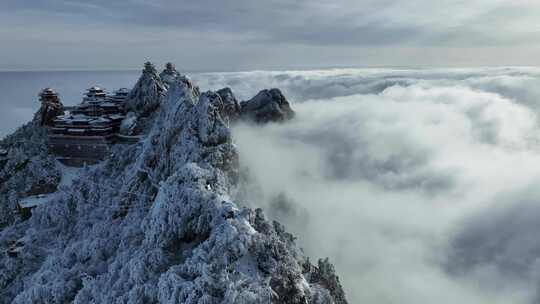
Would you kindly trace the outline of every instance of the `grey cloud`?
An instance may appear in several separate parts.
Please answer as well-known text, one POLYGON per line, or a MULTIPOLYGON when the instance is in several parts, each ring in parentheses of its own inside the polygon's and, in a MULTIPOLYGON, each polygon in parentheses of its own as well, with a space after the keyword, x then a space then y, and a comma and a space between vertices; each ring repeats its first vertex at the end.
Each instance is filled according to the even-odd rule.
POLYGON ((535 276, 540 278, 540 265, 536 265, 540 255, 540 242, 537 237, 540 226, 538 219, 540 208, 538 204, 539 193, 530 193, 528 198, 518 194, 510 198, 500 206, 496 205, 489 209, 484 209, 466 220, 463 224, 452 243, 453 251, 448 265, 449 271, 456 273, 463 273, 472 272, 475 267, 482 267, 488 264, 492 264, 498 268, 503 275, 508 275, 524 279, 530 279, 535 276))
POLYGON ((353 115, 344 113, 338 116, 333 116, 305 129, 299 128, 287 129, 280 133, 280 138, 284 139, 283 144, 287 145, 287 141, 296 141, 314 147, 323 147, 322 156, 326 165, 323 171, 323 177, 338 181, 366 181, 388 190, 403 190, 412 189, 423 191, 427 194, 434 194, 451 190, 454 185, 454 178, 450 172, 433 171, 428 168, 432 152, 423 148, 405 144, 386 156, 382 157, 364 148, 373 143, 373 135, 367 132, 370 119, 355 111, 353 115))
POLYGON ((450 244, 449 254, 445 266, 448 272, 459 278, 466 277, 477 277, 481 285, 489 288, 504 288, 510 285, 521 285, 535 296, 534 304, 540 302, 540 292, 537 288, 540 284, 540 242, 538 237, 540 208, 539 202, 540 194, 536 189, 537 179, 534 184, 527 190, 520 193, 508 194, 492 203, 494 207, 483 209, 464 221, 450 244))
POLYGON ((336 97, 360 94, 378 94, 393 86, 407 87, 411 85, 425 83, 429 85, 439 85, 446 86, 465 85, 477 90, 498 94, 502 96, 536 109, 540 92, 540 70, 533 68, 473 68, 469 69, 346 69, 281 72, 259 72, 217 73, 199 74, 193 75, 194 79, 204 87, 215 89, 226 86, 233 86, 241 99, 247 99, 257 92, 253 83, 282 88, 293 102, 302 102, 313 99, 330 99, 336 97))
POLYGON ((388 66, 525 65, 538 64, 537 51, 540 45, 535 27, 540 5, 532 2, 519 1, 447 0, 440 2, 424 0, 405 1, 389 0, 286 1, 282 0, 263 1, 233 0, 218 1, 154 0, 107 1, 101 0, 37 0, 21 1, 8 0, 0 2, 0 40, 6 43, 0 49, 0 69, 46 69, 51 68, 88 69, 135 68, 149 56, 160 61, 173 60, 190 70, 221 71, 251 70, 256 68, 271 69, 312 68, 343 66, 388 66))
MULTIPOLYGON (((211 0, 197 1, 103 1, 99 0, 85 1, 73 0, 67 1, 37 0, 21 2, 12 0, 2 4, 3 7, 21 15, 28 11, 35 11, 72 21, 80 18, 119 25, 125 24, 182 29, 203 33, 207 31, 227 32, 239 34, 251 33, 247 41, 254 43, 286 43, 323 45, 330 44, 363 46, 372 45, 395 45, 404 43, 439 46, 456 44, 461 45, 471 45, 500 44, 506 41, 515 42, 515 33, 501 26, 517 16, 511 13, 529 6, 535 12, 540 8, 534 4, 512 6, 495 2, 489 4, 479 1, 472 1, 469 5, 458 1, 448 1, 446 5, 423 0, 417 0, 404 6, 400 1, 338 1, 334 6, 318 1, 246 1, 215 1, 211 0), (468 18, 459 17, 468 6, 468 18), (492 34, 493 28, 497 28, 497 35, 492 34)), ((534 33, 523 32, 521 42, 534 37, 534 33)), ((530 13, 527 18, 521 15, 522 21, 533 19, 530 13)))

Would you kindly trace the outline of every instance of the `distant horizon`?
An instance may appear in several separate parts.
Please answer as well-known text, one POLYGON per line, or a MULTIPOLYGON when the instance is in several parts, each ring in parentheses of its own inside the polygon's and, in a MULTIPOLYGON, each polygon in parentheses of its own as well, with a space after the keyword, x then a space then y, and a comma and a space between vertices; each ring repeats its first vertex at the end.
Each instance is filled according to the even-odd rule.
MULTIPOLYGON (((377 65, 365 65, 367 66, 355 65, 348 66, 340 65, 329 66, 313 67, 265 68, 217 70, 195 69, 184 69, 176 65, 177 69, 184 73, 230 73, 253 72, 258 71, 265 72, 306 71, 329 70, 335 69, 340 70, 352 69, 356 70, 369 69, 393 69, 416 70, 445 69, 481 69, 485 68, 489 69, 506 68, 540 68, 540 65, 462 65, 377 65)), ((140 68, 97 68, 93 69, 83 68, 61 68, 39 69, 0 69, 0 73, 19 72, 36 72, 40 73, 55 72, 133 72, 142 71, 142 63, 140 68)), ((152 61, 151 62, 155 65, 157 69, 164 68, 152 61)), ((163 65, 167 62, 163 62, 163 65)))

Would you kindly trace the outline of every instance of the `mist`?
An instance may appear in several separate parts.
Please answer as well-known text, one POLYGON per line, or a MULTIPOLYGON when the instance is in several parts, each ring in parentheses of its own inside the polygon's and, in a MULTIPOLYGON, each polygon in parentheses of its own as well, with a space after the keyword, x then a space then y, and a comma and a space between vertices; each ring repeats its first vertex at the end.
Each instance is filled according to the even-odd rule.
POLYGON ((240 161, 246 172, 242 201, 247 205, 264 208, 271 217, 283 223, 297 236, 307 255, 313 258, 330 257, 335 265, 352 303, 538 303, 540 241, 537 237, 540 194, 536 189, 540 179, 540 151, 538 125, 539 69, 415 70, 337 70, 331 71, 216 74, 201 80, 210 86, 231 85, 241 97, 247 96, 263 81, 285 89, 298 116, 291 122, 260 127, 241 125, 234 127, 234 136, 240 152, 240 161))

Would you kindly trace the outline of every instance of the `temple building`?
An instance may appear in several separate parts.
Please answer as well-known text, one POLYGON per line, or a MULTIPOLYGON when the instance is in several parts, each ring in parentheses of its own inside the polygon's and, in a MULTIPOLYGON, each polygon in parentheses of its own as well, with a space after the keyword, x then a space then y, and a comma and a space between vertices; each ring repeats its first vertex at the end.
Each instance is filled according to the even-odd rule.
POLYGON ((107 98, 107 95, 103 89, 96 86, 95 86, 88 89, 83 98, 83 103, 87 102, 91 102, 93 101, 98 102, 103 100, 107 98))
POLYGON ((84 164, 91 164, 99 161, 103 159, 108 155, 110 144, 114 142, 115 135, 119 132, 120 126, 125 117, 124 108, 124 103, 129 93, 127 89, 121 89, 117 91, 112 95, 107 95, 105 91, 98 87, 91 87, 84 95, 82 103, 72 108, 69 113, 55 117, 49 127, 49 150, 65 163, 77 165, 84 164))
POLYGON ((101 89, 96 87, 91 87, 87 92, 83 98, 83 102, 79 105, 73 108, 68 115, 63 115, 58 117, 54 120, 54 124, 51 130, 53 134, 75 136, 110 136, 117 132, 121 122, 125 116, 123 110, 124 92, 117 92, 112 96, 107 96, 105 92, 101 89))
POLYGON ((110 102, 121 104, 125 102, 128 97, 130 91, 126 88, 120 88, 114 92, 114 95, 108 97, 110 102))

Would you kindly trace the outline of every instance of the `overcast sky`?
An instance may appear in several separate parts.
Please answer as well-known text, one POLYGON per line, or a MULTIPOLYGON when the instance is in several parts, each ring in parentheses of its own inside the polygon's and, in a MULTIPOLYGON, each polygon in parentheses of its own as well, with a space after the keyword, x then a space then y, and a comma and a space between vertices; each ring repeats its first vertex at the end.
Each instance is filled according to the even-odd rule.
POLYGON ((540 1, 528 0, 269 0, 262 1, 244 0, 121 0, 1 0, 0 5, 0 69, 99 69, 138 68, 146 58, 158 62, 172 60, 185 70, 233 70, 311 68, 334 66, 471 66, 494 65, 540 65, 540 1))

